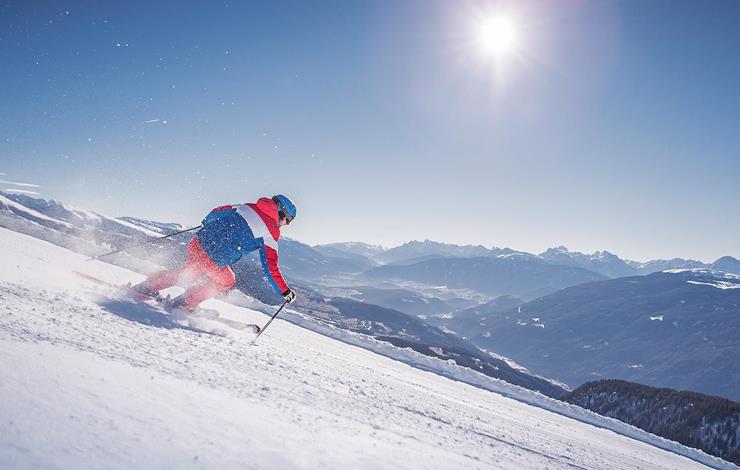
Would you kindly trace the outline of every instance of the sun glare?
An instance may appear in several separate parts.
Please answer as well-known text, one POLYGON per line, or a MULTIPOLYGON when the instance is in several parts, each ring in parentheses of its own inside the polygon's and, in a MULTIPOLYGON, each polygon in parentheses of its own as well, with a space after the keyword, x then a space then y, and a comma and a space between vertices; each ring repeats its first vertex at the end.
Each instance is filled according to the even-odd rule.
POLYGON ((502 56, 510 53, 517 49, 519 38, 519 34, 516 22, 510 17, 501 15, 499 16, 493 16, 482 20, 478 27, 478 39, 479 45, 483 52, 497 56, 502 56))

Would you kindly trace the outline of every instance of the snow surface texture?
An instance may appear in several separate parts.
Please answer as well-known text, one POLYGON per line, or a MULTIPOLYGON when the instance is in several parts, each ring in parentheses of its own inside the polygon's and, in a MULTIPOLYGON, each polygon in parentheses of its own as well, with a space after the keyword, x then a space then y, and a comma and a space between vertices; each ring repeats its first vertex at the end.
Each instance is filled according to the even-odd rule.
MULTIPOLYGON (((399 361, 368 351, 382 343, 327 328, 335 339, 278 318, 252 347, 248 336, 219 324, 179 326, 167 320, 156 307, 131 301, 105 287, 80 279, 75 270, 116 283, 141 280, 143 276, 29 237, 0 228, 0 468, 611 468, 641 469, 736 468, 730 464, 612 420, 450 364, 395 348, 399 361), (462 378, 478 387, 448 377, 462 378)), ((268 317, 252 309, 211 301, 206 305, 233 319, 262 324, 268 317)), ((302 318, 298 312, 288 313, 293 320, 302 318)))

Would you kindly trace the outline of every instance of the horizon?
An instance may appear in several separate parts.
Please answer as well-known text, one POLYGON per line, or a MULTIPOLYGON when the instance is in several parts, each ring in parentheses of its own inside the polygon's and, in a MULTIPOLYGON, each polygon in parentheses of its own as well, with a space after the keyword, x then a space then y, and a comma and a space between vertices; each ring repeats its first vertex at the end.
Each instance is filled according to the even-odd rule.
MULTIPOLYGON (((526 251, 507 246, 486 245, 480 244, 464 244, 464 245, 449 243, 431 239, 411 239, 398 245, 390 246, 379 245, 358 240, 350 240, 309 245, 308 246, 313 247, 333 244, 352 243, 361 243, 375 247, 380 247, 385 251, 415 242, 421 243, 430 242, 463 247, 475 247, 479 246, 489 250, 493 250, 497 249, 504 250, 510 250, 537 256, 541 255, 549 249, 554 249, 563 248, 571 253, 579 253, 590 256, 599 253, 608 253, 616 256, 625 261, 639 262, 643 263, 651 261, 670 261, 674 259, 683 259, 689 261, 699 261, 706 264, 710 264, 722 258, 727 257, 738 259, 731 254, 723 255, 717 258, 708 260, 682 256, 676 256, 669 258, 664 258, 634 259, 620 255, 607 249, 597 250, 593 252, 586 252, 563 245, 553 245, 541 251, 526 251)), ((293 239, 302 243, 301 240, 293 239)))
MULTIPOLYGON (((359 240, 330 241, 323 243, 309 243, 286 234, 281 234, 281 238, 287 238, 312 247, 334 244, 359 243, 370 246, 380 248, 384 251, 400 247, 407 244, 416 242, 421 243, 429 242, 464 247, 482 247, 488 250, 500 249, 504 250, 508 249, 517 252, 521 252, 539 256, 549 249, 563 248, 572 253, 581 253, 585 255, 592 255, 602 252, 610 253, 617 256, 624 261, 643 262, 678 259, 679 258, 691 261, 698 261, 708 264, 727 256, 738 259, 732 254, 726 254, 713 259, 700 259, 687 256, 675 256, 668 258, 660 258, 636 259, 625 256, 607 249, 596 250, 592 252, 587 252, 563 245, 552 245, 542 250, 536 251, 521 250, 509 246, 487 245, 480 243, 470 243, 460 244, 425 238, 412 238, 395 245, 385 245, 359 240)), ((65 202, 51 198, 43 198, 37 191, 18 189, 14 190, 0 189, 0 193, 14 193, 36 198, 55 201, 62 204, 68 208, 86 211, 91 211, 87 208, 71 205, 65 202)), ((180 223, 178 222, 158 220, 141 217, 134 215, 118 215, 104 214, 97 211, 92 211, 104 216, 114 218, 130 217, 164 223, 180 223)), ((36 184, 15 182, 11 184, 40 189, 36 184)), ((8 184, 8 181, 0 181, 0 184, 8 184)))
POLYGON ((630 260, 689 258, 709 263, 723 256, 740 257, 740 218, 734 216, 740 196, 740 133, 740 58, 732 47, 740 42, 740 3, 727 0, 697 8, 695 2, 661 0, 649 3, 550 1, 451 2, 410 0, 404 3, 354 2, 182 5, 178 2, 56 5, 5 3, 0 6, 0 58, 4 65, 0 98, 0 189, 52 198, 86 210, 192 225, 214 207, 282 192, 297 201, 299 216, 283 234, 311 245, 356 241, 393 248, 416 238, 460 245, 501 246, 535 254, 560 245, 587 254, 604 250, 630 260))

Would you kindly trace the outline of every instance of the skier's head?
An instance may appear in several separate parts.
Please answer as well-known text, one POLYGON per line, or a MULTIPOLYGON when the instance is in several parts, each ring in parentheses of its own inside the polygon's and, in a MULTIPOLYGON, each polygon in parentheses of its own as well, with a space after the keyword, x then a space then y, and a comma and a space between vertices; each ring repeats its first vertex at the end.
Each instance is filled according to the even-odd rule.
POLYGON ((272 197, 272 199, 275 203, 278 210, 279 222, 283 223, 287 225, 295 218, 296 214, 296 207, 294 203, 287 197, 281 194, 279 194, 272 197))

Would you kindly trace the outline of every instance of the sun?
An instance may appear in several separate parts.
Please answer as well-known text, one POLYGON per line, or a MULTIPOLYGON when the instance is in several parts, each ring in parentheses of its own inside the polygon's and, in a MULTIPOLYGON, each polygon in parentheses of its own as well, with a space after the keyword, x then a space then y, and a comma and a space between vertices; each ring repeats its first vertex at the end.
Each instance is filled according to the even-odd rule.
POLYGON ((496 15, 481 19, 478 25, 477 36, 478 44, 482 52, 499 57, 512 53, 518 48, 519 42, 519 31, 517 23, 512 17, 504 15, 496 15))

